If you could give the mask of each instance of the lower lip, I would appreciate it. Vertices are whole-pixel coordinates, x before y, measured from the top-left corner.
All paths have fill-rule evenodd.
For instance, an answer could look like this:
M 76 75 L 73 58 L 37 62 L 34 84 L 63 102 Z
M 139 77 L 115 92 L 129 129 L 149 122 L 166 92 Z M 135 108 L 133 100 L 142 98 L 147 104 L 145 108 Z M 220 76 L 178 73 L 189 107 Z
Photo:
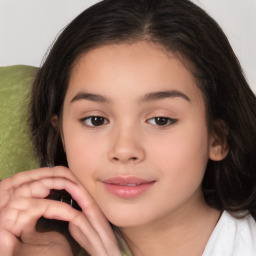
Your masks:
M 105 183 L 103 183 L 107 191 L 119 197 L 124 198 L 132 198 L 136 197 L 140 195 L 150 188 L 152 185 L 153 187 L 154 182 L 150 182 L 148 183 L 144 183 L 139 185 L 133 186 L 123 186 L 115 184 Z

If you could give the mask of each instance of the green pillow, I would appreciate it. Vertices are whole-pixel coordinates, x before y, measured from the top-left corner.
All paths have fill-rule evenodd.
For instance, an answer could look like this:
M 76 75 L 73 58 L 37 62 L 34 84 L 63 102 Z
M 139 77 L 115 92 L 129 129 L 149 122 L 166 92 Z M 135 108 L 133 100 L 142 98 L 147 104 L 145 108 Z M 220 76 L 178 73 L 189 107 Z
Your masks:
M 28 119 L 28 112 L 31 84 L 35 75 L 37 68 L 31 66 L 17 65 L 16 66 L 0 67 L 0 180 L 21 171 L 33 169 L 40 167 L 33 151 L 32 142 L 30 137 Z

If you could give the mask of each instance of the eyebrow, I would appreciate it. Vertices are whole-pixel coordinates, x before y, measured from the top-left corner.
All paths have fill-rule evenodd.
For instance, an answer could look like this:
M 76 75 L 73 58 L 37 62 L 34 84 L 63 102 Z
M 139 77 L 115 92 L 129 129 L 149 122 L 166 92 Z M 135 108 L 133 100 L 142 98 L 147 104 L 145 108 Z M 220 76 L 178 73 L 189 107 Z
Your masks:
M 184 99 L 189 102 L 191 101 L 189 97 L 183 93 L 179 91 L 175 90 L 170 90 L 166 91 L 160 91 L 149 93 L 140 98 L 139 102 L 143 102 L 159 100 L 167 98 L 180 98 Z
M 139 102 L 145 102 L 159 100 L 167 98 L 182 98 L 189 102 L 191 101 L 189 97 L 183 93 L 179 91 L 175 90 L 171 90 L 167 91 L 158 91 L 149 93 L 143 96 L 139 99 Z M 105 103 L 109 103 L 112 101 L 111 100 L 102 95 L 98 94 L 89 93 L 85 92 L 79 92 L 72 98 L 71 103 L 82 100 L 86 100 L 96 102 Z
M 96 102 L 106 103 L 111 101 L 111 100 L 101 95 L 97 94 L 83 92 L 79 92 L 72 98 L 71 103 L 82 100 L 86 100 Z

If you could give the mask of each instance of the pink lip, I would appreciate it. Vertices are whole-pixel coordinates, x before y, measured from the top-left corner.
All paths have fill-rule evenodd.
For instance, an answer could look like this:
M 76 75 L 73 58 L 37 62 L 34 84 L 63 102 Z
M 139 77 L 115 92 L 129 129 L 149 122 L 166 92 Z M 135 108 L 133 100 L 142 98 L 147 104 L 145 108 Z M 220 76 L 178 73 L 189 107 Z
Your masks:
M 155 181 L 150 181 L 136 177 L 128 176 L 130 177 L 125 177 L 119 176 L 121 177 L 116 177 L 102 181 L 107 191 L 119 197 L 124 198 L 133 198 L 143 193 L 153 185 Z

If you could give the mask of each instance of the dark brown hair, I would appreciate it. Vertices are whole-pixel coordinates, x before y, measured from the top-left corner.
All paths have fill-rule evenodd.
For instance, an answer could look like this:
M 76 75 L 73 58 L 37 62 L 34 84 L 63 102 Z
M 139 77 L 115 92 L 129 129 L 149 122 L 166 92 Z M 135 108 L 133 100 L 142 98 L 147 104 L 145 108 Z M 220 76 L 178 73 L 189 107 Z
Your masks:
M 54 129 L 50 122 L 53 115 L 61 116 L 61 111 L 71 72 L 76 60 L 84 53 L 96 47 L 111 43 L 134 42 L 141 40 L 145 40 L 159 44 L 169 51 L 176 53 L 189 63 L 198 85 L 204 95 L 206 104 L 209 129 L 223 145 L 227 146 L 229 150 L 227 157 L 222 161 L 216 162 L 209 160 L 202 186 L 206 202 L 214 208 L 236 212 L 247 209 L 256 219 L 256 99 L 245 79 L 239 63 L 225 35 L 219 26 L 206 12 L 187 0 L 106 0 L 98 3 L 83 12 L 64 29 L 54 44 L 34 81 L 31 102 L 31 129 L 36 151 L 42 166 L 64 165 L 68 166 L 66 156 L 62 146 L 59 129 Z

